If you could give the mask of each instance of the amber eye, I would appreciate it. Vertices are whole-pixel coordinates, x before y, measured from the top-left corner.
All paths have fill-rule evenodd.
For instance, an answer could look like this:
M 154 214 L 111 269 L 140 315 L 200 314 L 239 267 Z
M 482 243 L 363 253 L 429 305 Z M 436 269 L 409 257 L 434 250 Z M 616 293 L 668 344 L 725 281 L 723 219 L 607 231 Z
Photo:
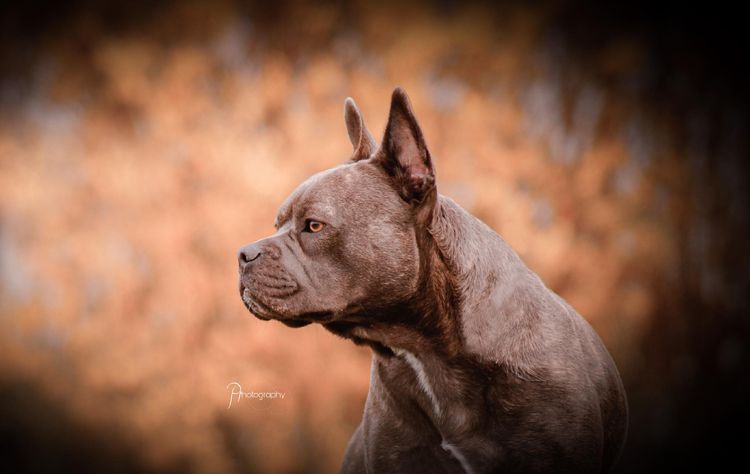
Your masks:
M 313 220 L 307 220 L 306 222 L 306 226 L 305 230 L 309 232 L 316 233 L 322 231 L 325 226 L 325 224 L 321 222 Z

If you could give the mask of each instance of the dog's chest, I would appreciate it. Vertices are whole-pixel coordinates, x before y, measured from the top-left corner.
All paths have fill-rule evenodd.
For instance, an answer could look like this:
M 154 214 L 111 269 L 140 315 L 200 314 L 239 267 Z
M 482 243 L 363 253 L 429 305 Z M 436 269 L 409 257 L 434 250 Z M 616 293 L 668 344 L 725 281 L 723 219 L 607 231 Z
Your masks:
M 453 388 L 449 382 L 455 374 L 447 373 L 446 369 L 427 357 L 420 357 L 406 350 L 394 349 L 395 359 L 391 361 L 389 377 L 386 382 L 397 395 L 415 401 L 429 420 L 432 430 L 437 431 L 439 447 L 460 464 L 464 472 L 469 473 L 475 472 L 461 443 L 465 438 L 467 432 L 471 432 L 472 418 L 468 408 L 452 390 Z
M 421 395 L 420 398 L 426 399 L 430 414 L 436 419 L 441 419 L 444 413 L 438 396 L 433 387 L 435 381 L 431 379 L 427 372 L 425 365 L 415 354 L 401 349 L 395 349 L 394 353 L 405 362 L 408 367 L 407 372 L 413 372 L 413 379 L 417 382 L 412 388 Z M 439 378 L 433 375 L 433 379 Z

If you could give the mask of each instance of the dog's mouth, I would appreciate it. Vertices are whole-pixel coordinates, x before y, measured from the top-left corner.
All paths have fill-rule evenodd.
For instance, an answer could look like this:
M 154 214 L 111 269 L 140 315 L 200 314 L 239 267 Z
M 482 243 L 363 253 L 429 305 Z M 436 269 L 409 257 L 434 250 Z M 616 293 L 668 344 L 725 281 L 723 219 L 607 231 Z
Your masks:
M 248 310 L 257 318 L 266 321 L 275 319 L 290 327 L 295 328 L 303 327 L 315 322 L 323 324 L 332 321 L 333 313 L 329 311 L 324 311 L 308 312 L 292 318 L 286 317 L 273 310 L 268 304 L 261 302 L 247 287 L 241 286 L 241 295 L 243 302 Z
M 297 292 L 299 288 L 296 282 L 283 271 L 276 269 L 276 272 L 255 272 L 251 275 L 241 271 L 239 283 L 241 298 L 247 309 L 258 318 L 265 321 L 273 319 L 284 320 L 286 305 L 283 300 Z
M 259 319 L 266 321 L 271 319 L 275 319 L 272 311 L 265 305 L 253 298 L 249 288 L 242 288 L 241 295 L 243 301 L 247 309 L 255 316 Z

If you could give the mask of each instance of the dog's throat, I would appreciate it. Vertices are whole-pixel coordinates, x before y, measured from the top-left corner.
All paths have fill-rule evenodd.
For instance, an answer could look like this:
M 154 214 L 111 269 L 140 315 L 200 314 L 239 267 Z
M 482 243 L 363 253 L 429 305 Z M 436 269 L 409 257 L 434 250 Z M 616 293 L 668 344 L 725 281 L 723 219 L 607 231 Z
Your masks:
M 349 339 L 356 344 L 368 346 L 375 352 L 380 355 L 388 357 L 394 356 L 393 350 L 382 342 L 376 339 L 370 338 L 365 335 L 364 327 L 360 324 L 342 321 L 335 321 L 337 322 L 326 323 L 322 325 L 332 333 L 344 338 Z

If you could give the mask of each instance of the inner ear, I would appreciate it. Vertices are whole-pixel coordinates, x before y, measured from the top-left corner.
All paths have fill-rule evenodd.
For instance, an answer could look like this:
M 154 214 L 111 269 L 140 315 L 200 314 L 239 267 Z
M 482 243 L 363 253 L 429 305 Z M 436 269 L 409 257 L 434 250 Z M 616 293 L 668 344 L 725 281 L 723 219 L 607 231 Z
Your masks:
M 400 193 L 407 202 L 422 202 L 427 194 L 434 188 L 434 170 L 431 158 L 421 130 L 409 102 L 407 95 L 401 88 L 396 88 L 393 93 L 388 122 L 378 157 L 388 174 L 395 179 Z
M 345 102 L 345 121 L 349 137 L 353 147 L 352 161 L 357 161 L 368 158 L 376 148 L 376 144 L 370 133 L 366 127 L 361 113 L 352 98 L 347 98 Z

